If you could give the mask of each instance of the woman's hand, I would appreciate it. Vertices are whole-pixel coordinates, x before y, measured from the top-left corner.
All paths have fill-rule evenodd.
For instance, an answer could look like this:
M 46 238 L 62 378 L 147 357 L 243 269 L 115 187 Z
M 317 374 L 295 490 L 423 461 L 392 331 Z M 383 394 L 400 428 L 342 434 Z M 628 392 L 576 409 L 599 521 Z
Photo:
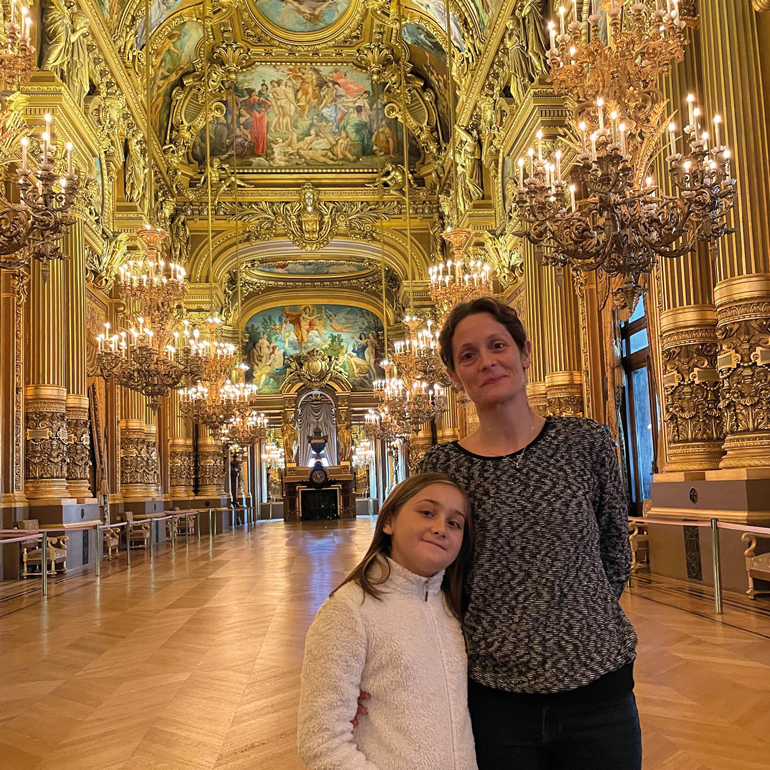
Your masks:
M 368 709 L 363 705 L 362 701 L 368 700 L 371 697 L 370 694 L 364 691 L 360 691 L 359 696 L 356 714 L 351 721 L 354 727 L 358 726 L 359 721 L 358 717 L 368 715 Z

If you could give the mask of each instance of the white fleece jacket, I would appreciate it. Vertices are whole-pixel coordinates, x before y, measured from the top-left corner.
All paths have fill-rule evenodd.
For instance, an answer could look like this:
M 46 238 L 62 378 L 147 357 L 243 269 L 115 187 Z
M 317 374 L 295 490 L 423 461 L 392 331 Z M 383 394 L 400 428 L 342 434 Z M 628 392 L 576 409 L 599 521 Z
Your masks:
M 467 700 L 467 659 L 461 627 L 446 605 L 441 587 L 443 571 L 428 579 L 416 575 L 388 559 L 391 570 L 380 601 L 365 594 L 356 583 L 346 584 L 321 606 L 307 636 L 303 666 L 297 744 L 308 770 L 478 770 Z M 356 729 L 352 724 L 360 690 L 370 693 L 367 716 L 362 716 Z

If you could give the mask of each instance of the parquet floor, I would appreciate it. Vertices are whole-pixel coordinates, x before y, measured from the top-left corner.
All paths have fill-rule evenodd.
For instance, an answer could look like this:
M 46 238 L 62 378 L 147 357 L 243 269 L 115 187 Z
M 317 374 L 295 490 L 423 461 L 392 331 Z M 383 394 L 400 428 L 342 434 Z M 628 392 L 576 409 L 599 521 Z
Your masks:
M 28 595 L 3 605 L 0 620 L 0 769 L 13 770 L 302 770 L 294 744 L 298 683 L 305 632 L 318 605 L 359 558 L 370 539 L 374 522 L 364 517 L 354 522 L 286 525 L 281 522 L 261 522 L 251 532 L 220 535 L 210 547 L 206 540 L 134 565 L 130 573 L 120 569 L 107 570 L 99 584 L 92 579 L 56 585 L 47 603 Z M 731 601 L 721 621 L 714 620 L 709 602 L 696 592 L 680 594 L 663 582 L 641 577 L 622 602 L 641 635 L 637 690 L 644 732 L 646 770 L 768 770 L 770 766 L 770 612 L 747 613 L 741 601 Z

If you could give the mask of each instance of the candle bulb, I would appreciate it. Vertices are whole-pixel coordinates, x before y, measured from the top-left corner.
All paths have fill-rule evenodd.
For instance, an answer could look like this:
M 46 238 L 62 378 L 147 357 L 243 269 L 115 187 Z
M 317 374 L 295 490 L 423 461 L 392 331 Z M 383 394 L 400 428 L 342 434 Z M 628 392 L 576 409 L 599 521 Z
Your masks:
M 569 187 L 570 194 L 571 208 L 573 213 L 577 212 L 576 211 L 576 203 L 575 192 L 576 188 L 574 184 Z
M 48 161 L 49 142 L 50 136 L 47 131 L 42 134 L 43 144 L 43 162 L 45 165 Z
M 556 181 L 561 182 L 561 163 L 562 153 L 560 150 L 555 153 L 555 165 Z
M 699 117 L 701 113 L 699 108 L 695 107 L 693 110 L 694 121 L 693 126 L 693 135 L 696 140 L 698 139 Z
M 694 102 L 695 98 L 693 94 L 688 94 L 687 99 L 689 122 L 689 126 L 693 126 L 694 122 Z
M 566 35 L 565 34 L 565 18 L 566 10 L 564 6 L 560 6 L 558 10 L 559 15 L 560 19 L 560 31 L 562 36 Z
M 620 141 L 621 149 L 621 153 L 624 158 L 627 154 L 626 131 L 626 123 L 620 123 L 619 126 Z
M 601 97 L 596 101 L 596 105 L 598 109 L 598 115 L 599 129 L 600 131 L 604 129 L 604 113 L 603 109 L 604 105 L 604 101 Z
M 676 135 L 675 137 L 676 127 L 673 122 L 668 125 L 669 138 L 670 154 L 672 156 L 676 155 Z
M 525 164 L 524 158 L 519 158 L 518 162 L 519 170 L 519 187 L 523 189 L 524 187 L 524 162 Z
M 557 45 L 556 44 L 556 30 L 551 25 L 550 30 L 550 51 L 556 52 Z
M 530 178 L 534 178 L 534 150 L 529 147 L 528 154 L 530 161 L 529 170 L 529 174 Z
M 709 136 L 708 132 L 704 131 L 703 131 L 701 135 L 701 139 L 703 142 L 703 147 L 704 151 L 708 151 L 708 142 Z
M 611 112 L 612 136 L 613 143 L 617 143 L 617 132 L 618 114 L 615 110 Z
M 715 147 L 717 148 L 721 147 L 720 136 L 720 125 L 722 121 L 721 116 L 718 114 L 714 116 L 713 122 L 714 124 L 715 143 Z
M 592 148 L 592 156 L 593 160 L 597 160 L 597 149 L 596 144 L 597 138 L 597 134 L 593 133 L 590 137 L 591 144 Z
M 579 17 L 578 0 L 573 0 L 573 16 L 575 25 L 579 26 Z
M 582 153 L 585 154 L 587 150 L 586 139 L 586 123 L 581 121 L 579 124 L 579 128 L 581 135 Z

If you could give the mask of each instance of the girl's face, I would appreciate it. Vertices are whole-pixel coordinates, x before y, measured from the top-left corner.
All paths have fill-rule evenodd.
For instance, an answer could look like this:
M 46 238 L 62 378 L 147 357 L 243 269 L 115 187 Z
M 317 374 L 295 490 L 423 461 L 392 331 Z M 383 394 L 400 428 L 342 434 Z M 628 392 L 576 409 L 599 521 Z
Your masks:
M 455 384 L 463 388 L 473 403 L 478 407 L 497 405 L 514 398 L 526 389 L 526 371 L 530 365 L 531 343 L 526 341 L 524 351 L 520 349 L 506 328 L 488 313 L 478 313 L 465 318 L 456 326 L 452 341 L 454 371 L 450 373 Z
M 384 527 L 384 532 L 391 535 L 391 558 L 409 571 L 427 578 L 446 568 L 457 558 L 462 544 L 467 513 L 465 496 L 455 487 L 445 483 L 435 483 L 426 487 L 409 499 Z

